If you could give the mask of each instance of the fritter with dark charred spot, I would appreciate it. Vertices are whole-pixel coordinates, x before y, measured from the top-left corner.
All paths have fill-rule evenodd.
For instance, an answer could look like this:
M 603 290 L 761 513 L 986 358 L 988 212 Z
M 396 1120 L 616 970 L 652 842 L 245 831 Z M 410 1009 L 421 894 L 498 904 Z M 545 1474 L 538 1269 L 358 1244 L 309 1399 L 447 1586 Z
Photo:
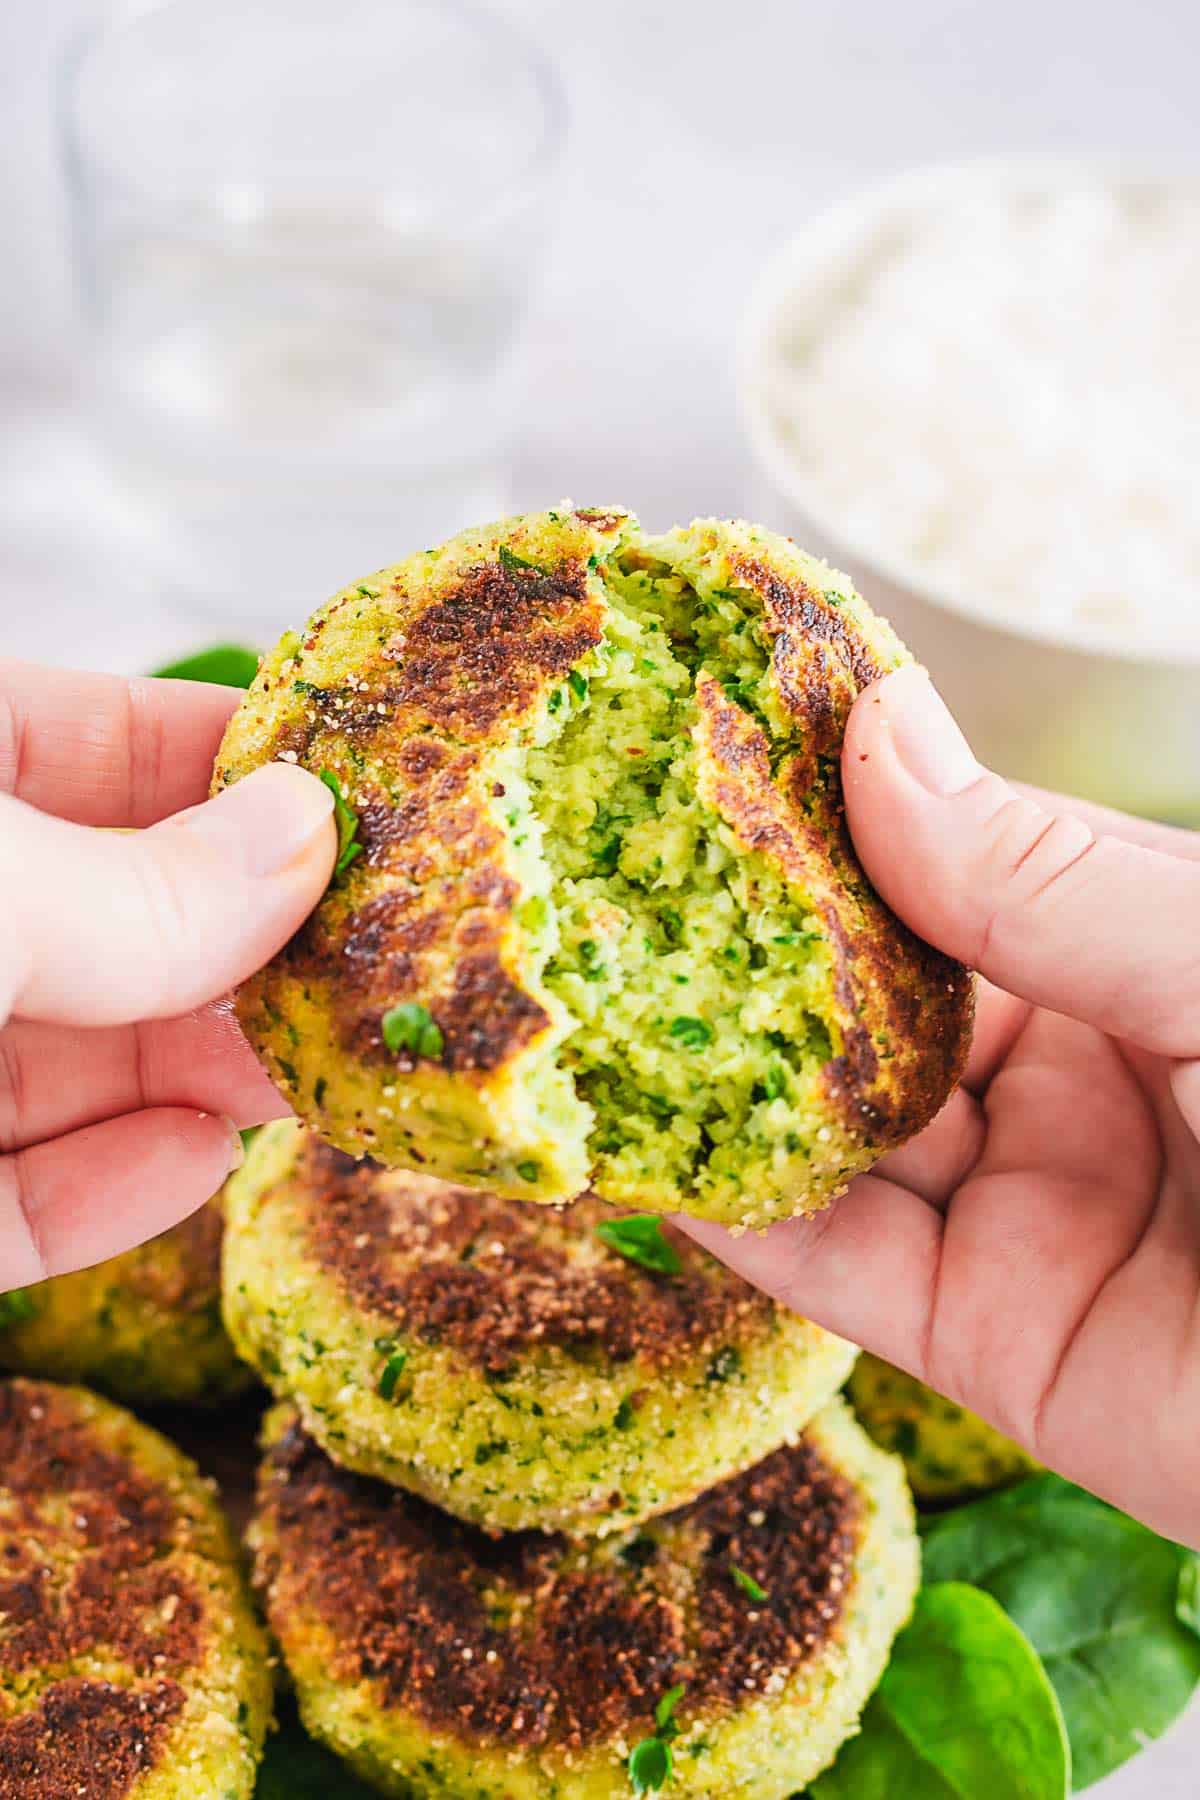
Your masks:
M 486 526 L 345 589 L 267 657 L 217 756 L 216 788 L 277 757 L 320 772 L 338 793 L 342 848 L 333 885 L 303 930 L 239 995 L 243 1028 L 301 1117 L 341 1149 L 515 1197 L 560 1201 L 590 1187 L 613 1203 L 753 1224 L 819 1207 L 883 1153 L 923 1127 L 943 1104 L 963 1064 L 973 1006 L 968 972 L 911 936 L 874 893 L 856 860 L 843 816 L 838 755 L 856 693 L 905 659 L 903 646 L 843 577 L 781 538 L 741 522 L 700 521 L 655 539 L 622 511 L 561 510 Z
M 13 1379 L 0 1384 L 0 1795 L 5 1800 L 201 1800 L 249 1800 L 272 1705 L 266 1644 L 251 1611 L 232 1539 L 209 1485 L 172 1445 L 119 1408 L 79 1388 Z
M 681 1800 L 784 1800 L 831 1762 L 878 1680 L 918 1586 L 918 1552 L 911 1503 L 899 1464 L 872 1446 L 840 1402 L 833 1402 L 800 1440 L 683 1508 L 622 1536 L 583 1544 L 536 1532 L 489 1539 L 410 1496 L 338 1469 L 307 1437 L 289 1408 L 271 1417 L 253 1540 L 259 1584 L 308 1729 L 386 1793 L 424 1800 L 627 1800 L 634 1771 L 669 1758 L 667 1792 Z
M 593 1198 L 547 1209 L 352 1160 L 287 1120 L 267 1127 L 228 1189 L 224 1303 L 230 1332 L 278 1395 L 295 1399 L 307 1429 L 340 1463 L 408 1488 L 487 1529 L 558 1528 L 576 1534 L 612 1531 L 679 1504 L 793 1437 L 841 1386 L 856 1354 L 850 1344 L 776 1305 L 654 1215 L 633 1221 Z

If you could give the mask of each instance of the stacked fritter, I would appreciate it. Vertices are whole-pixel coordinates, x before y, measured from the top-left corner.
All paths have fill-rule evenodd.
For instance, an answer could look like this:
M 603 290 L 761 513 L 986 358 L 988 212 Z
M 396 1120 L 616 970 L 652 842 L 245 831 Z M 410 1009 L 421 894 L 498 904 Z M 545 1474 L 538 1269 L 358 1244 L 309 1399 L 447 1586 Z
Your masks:
M 551 1210 L 356 1162 L 287 1122 L 267 1128 L 227 1194 L 226 1315 L 234 1340 L 284 1402 L 269 1419 L 253 1544 L 261 1593 L 309 1729 L 384 1791 L 399 1795 L 616 1796 L 666 1785 L 676 1794 L 787 1796 L 833 1759 L 878 1678 L 916 1589 L 918 1550 L 901 1467 L 871 1445 L 836 1395 L 855 1356 L 851 1346 L 773 1305 L 659 1219 L 621 1213 L 589 1198 Z

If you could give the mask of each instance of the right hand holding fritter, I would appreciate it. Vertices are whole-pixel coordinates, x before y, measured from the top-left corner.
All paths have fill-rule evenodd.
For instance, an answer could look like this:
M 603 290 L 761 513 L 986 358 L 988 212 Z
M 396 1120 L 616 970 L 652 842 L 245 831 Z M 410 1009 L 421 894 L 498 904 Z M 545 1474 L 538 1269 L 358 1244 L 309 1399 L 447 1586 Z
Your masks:
M 824 1214 L 735 1239 L 716 1225 L 690 1221 L 692 1234 L 782 1302 L 883 1356 L 988 1419 L 1046 1463 L 1179 1540 L 1200 1543 L 1200 836 L 1013 786 L 980 766 L 925 675 L 908 667 L 863 692 L 850 719 L 842 760 L 847 812 L 859 854 L 877 888 L 914 931 L 981 972 L 977 1032 L 963 1084 L 925 1133 L 884 1160 Z

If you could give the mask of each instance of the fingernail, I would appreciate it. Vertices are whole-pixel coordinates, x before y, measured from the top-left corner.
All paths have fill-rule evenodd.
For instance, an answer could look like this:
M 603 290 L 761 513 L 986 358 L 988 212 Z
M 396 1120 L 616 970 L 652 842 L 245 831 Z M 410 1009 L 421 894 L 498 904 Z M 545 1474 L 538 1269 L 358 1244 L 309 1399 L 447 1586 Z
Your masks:
M 915 665 L 908 665 L 888 676 L 879 686 L 878 699 L 883 711 L 882 723 L 888 730 L 898 759 L 913 779 L 930 794 L 946 798 L 962 791 L 978 779 L 982 770 L 960 728 L 924 670 Z
M 250 877 L 270 877 L 288 866 L 321 831 L 328 829 L 333 807 L 333 794 L 313 775 L 293 764 L 277 762 L 262 767 L 177 821 L 180 826 L 226 848 Z

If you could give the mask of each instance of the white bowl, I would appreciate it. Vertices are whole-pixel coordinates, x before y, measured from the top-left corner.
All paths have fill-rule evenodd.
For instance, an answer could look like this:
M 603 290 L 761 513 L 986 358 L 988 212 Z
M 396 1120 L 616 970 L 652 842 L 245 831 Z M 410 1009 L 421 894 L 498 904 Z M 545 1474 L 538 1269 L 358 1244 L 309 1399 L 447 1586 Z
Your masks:
M 968 602 L 903 555 L 844 532 L 813 482 L 797 467 L 769 401 L 781 330 L 794 315 L 798 293 L 821 294 L 827 279 L 890 218 L 984 183 L 1006 185 L 1087 173 L 1169 182 L 1187 177 L 1178 167 L 1016 156 L 917 169 L 880 184 L 821 214 L 772 258 L 754 290 L 742 323 L 738 357 L 738 388 L 742 419 L 760 469 L 791 510 L 786 526 L 798 540 L 846 568 L 875 608 L 886 614 L 931 672 L 983 760 L 1012 776 L 1147 814 L 1200 824 L 1200 660 L 1191 653 L 1124 652 L 1082 628 L 1059 634 L 1032 620 L 1011 621 Z

